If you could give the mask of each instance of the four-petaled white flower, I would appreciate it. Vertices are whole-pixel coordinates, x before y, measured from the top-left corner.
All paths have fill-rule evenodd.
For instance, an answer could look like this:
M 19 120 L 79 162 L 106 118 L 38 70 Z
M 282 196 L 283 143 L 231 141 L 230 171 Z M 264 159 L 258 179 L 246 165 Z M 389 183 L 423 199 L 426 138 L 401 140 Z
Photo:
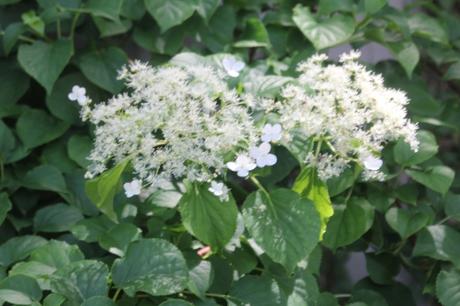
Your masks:
M 77 101 L 80 106 L 81 104 L 81 106 L 85 105 L 88 99 L 88 98 L 86 95 L 86 89 L 77 85 L 72 86 L 72 90 L 68 95 L 69 100 L 73 101 Z
M 256 169 L 256 165 L 253 159 L 252 159 L 246 155 L 240 154 L 234 162 L 229 162 L 227 163 L 227 167 L 231 170 L 238 173 L 236 174 L 241 177 L 246 177 L 249 173 L 249 171 Z
M 236 59 L 236 58 L 231 57 L 227 57 L 222 60 L 222 62 L 223 66 L 229 76 L 234 77 L 238 77 L 240 73 L 241 70 L 245 68 L 245 63 Z
M 382 166 L 383 165 L 383 161 L 382 160 L 371 155 L 370 155 L 363 159 L 363 163 L 366 169 L 367 168 L 369 170 L 375 171 L 379 170 Z
M 267 166 L 273 166 L 277 161 L 277 157 L 273 154 L 269 153 L 271 149 L 271 145 L 267 142 L 263 142 L 259 147 L 254 147 L 250 149 L 250 156 L 255 159 L 257 166 L 261 168 Z
M 211 184 L 211 186 L 207 189 L 216 196 L 222 201 L 226 201 L 229 199 L 229 195 L 228 194 L 229 190 L 227 186 L 223 185 L 225 184 L 221 182 L 212 181 Z
M 263 129 L 262 133 L 263 133 L 261 138 L 263 142 L 275 142 L 280 140 L 282 136 L 282 128 L 280 124 L 276 124 L 272 125 L 270 124 L 266 124 Z
M 134 181 L 128 182 L 123 185 L 123 189 L 124 187 L 126 197 L 130 198 L 131 197 L 136 195 L 140 195 L 141 193 L 142 186 L 140 180 L 135 179 Z

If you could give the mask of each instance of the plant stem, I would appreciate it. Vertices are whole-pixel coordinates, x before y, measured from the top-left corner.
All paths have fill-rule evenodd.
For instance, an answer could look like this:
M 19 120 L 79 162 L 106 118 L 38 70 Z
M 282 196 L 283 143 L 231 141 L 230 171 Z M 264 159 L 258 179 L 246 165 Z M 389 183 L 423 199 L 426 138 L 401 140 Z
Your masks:
M 70 30 L 70 36 L 69 36 L 72 41 L 74 39 L 74 35 L 78 20 L 79 17 L 81 13 L 79 12 L 77 12 L 74 16 L 74 18 L 73 18 Z
M 118 288 L 115 293 L 112 299 L 114 302 L 117 300 L 122 290 L 121 288 Z

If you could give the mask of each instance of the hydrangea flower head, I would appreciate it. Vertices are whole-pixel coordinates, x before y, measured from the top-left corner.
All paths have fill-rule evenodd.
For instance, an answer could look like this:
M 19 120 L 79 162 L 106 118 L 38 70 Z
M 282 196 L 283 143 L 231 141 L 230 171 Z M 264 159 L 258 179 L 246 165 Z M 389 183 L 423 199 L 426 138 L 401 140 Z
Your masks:
M 342 55 L 338 64 L 324 64 L 328 57 L 323 54 L 313 56 L 298 66 L 300 74 L 297 83 L 285 86 L 282 91 L 282 99 L 276 107 L 280 116 L 279 120 L 285 132 L 292 138 L 295 132 L 301 134 L 304 139 L 315 139 L 318 145 L 328 149 L 328 153 L 321 154 L 314 157 L 319 176 L 324 180 L 339 175 L 346 167 L 350 163 L 359 161 L 364 164 L 363 177 L 367 179 L 382 179 L 383 175 L 380 170 L 383 161 L 372 156 L 369 152 L 381 153 L 386 143 L 397 140 L 401 138 L 410 145 L 415 152 L 418 148 L 418 142 L 416 138 L 417 125 L 411 123 L 407 116 L 406 105 L 410 102 L 403 91 L 385 87 L 381 75 L 375 74 L 357 62 L 359 51 Z M 312 155 L 305 162 L 312 163 Z
M 227 84 L 217 70 L 204 65 L 184 66 L 167 65 L 155 68 L 136 60 L 120 72 L 120 76 L 130 91 L 115 96 L 105 102 L 96 105 L 86 104 L 81 109 L 82 118 L 90 121 L 95 127 L 95 139 L 94 148 L 88 157 L 91 162 L 86 177 L 93 177 L 106 170 L 107 166 L 129 158 L 135 178 L 141 181 L 146 192 L 153 192 L 163 181 L 172 179 L 205 182 L 209 182 L 226 172 L 226 155 L 230 152 L 241 154 L 247 154 L 248 149 L 256 144 L 260 136 L 260 131 L 256 128 L 245 101 L 233 90 L 228 88 Z M 250 162 L 244 164 L 240 158 L 237 171 L 242 174 L 253 169 Z

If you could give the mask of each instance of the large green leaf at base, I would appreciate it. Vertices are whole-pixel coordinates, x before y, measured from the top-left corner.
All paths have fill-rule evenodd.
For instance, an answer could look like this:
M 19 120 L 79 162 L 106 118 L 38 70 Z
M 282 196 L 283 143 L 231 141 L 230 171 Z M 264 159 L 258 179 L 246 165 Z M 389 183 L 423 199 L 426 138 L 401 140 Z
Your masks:
M 166 240 L 158 239 L 143 239 L 131 243 L 127 250 L 125 257 L 115 260 L 112 269 L 112 276 L 114 284 L 118 287 L 123 289 L 128 295 L 133 296 L 137 290 L 153 295 L 166 295 L 176 293 L 181 291 L 186 287 L 188 279 L 188 269 L 184 258 L 180 251 L 173 245 Z
M 21 45 L 18 50 L 18 61 L 27 73 L 33 77 L 39 83 L 45 88 L 48 94 L 50 93 L 56 80 L 64 69 L 73 54 L 73 43 L 69 40 L 58 40 L 51 43 L 46 43 L 38 40 L 30 45 Z
M 231 195 L 228 201 L 222 202 L 208 190 L 207 185 L 201 184 L 192 184 L 187 191 L 182 197 L 179 203 L 179 208 L 185 228 L 192 234 L 205 243 L 209 245 L 214 249 L 221 249 L 231 240 L 236 228 L 238 210 L 235 201 Z
M 277 282 L 265 276 L 261 276 L 247 275 L 236 282 L 230 292 L 230 296 L 236 299 L 230 299 L 231 302 L 236 302 L 236 305 L 241 306 L 282 306 L 284 298 Z
M 282 264 L 287 270 L 292 271 L 299 261 L 307 257 L 318 243 L 320 228 L 320 218 L 311 201 L 301 197 L 293 191 L 286 189 L 278 189 L 269 194 L 259 190 L 249 195 L 244 203 L 243 210 L 243 215 L 245 224 L 251 235 L 257 243 L 273 260 Z
M 110 170 L 105 172 L 99 176 L 87 182 L 85 187 L 87 195 L 96 206 L 106 215 L 113 221 L 117 222 L 117 216 L 114 210 L 113 206 L 113 202 L 115 195 L 118 190 L 120 184 L 121 176 L 128 163 L 127 159 Z
M 355 23 L 353 18 L 345 15 L 338 14 L 319 22 L 315 18 L 310 11 L 308 7 L 305 7 L 298 5 L 294 8 L 293 17 L 294 22 L 301 31 L 312 43 L 317 50 L 318 50 L 334 46 L 344 42 L 352 36 L 355 28 Z
M 108 292 L 108 268 L 104 263 L 94 260 L 81 260 L 65 266 L 52 275 L 51 280 L 51 288 L 54 293 L 58 293 L 66 297 L 72 306 L 80 305 L 81 302 L 94 296 L 106 296 Z
M 326 228 L 329 218 L 334 214 L 334 210 L 329 196 L 327 185 L 318 178 L 317 174 L 316 169 L 309 167 L 303 169 L 296 179 L 296 180 L 292 189 L 303 197 L 312 200 L 320 216 L 321 222 L 321 227 L 320 238 L 322 238 L 326 230 Z
M 328 248 L 335 249 L 339 247 L 349 245 L 358 239 L 369 230 L 373 223 L 374 217 L 374 208 L 365 199 L 353 198 L 345 205 L 339 205 L 335 206 L 335 213 L 330 220 L 328 225 L 328 229 L 325 234 L 323 242 Z
M 5 279 L 0 282 L 0 301 L 5 301 L 14 305 L 31 305 L 35 301 L 39 301 L 42 296 L 42 292 L 35 279 L 24 275 L 14 275 Z

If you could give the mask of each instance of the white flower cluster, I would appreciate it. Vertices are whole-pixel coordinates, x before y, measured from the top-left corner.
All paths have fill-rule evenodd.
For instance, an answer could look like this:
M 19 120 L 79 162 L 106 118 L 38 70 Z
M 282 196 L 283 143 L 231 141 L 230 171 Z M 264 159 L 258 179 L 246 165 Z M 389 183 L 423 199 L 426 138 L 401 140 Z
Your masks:
M 323 64 L 327 59 L 327 55 L 316 55 L 299 65 L 298 70 L 300 74 L 297 83 L 288 85 L 282 90 L 282 99 L 277 106 L 277 111 L 280 116 L 280 122 L 287 134 L 283 141 L 289 141 L 294 132 L 302 134 L 305 139 L 309 138 L 315 141 L 317 155 L 309 154 L 306 163 L 312 163 L 316 165 L 320 178 L 324 180 L 339 175 L 351 161 L 357 162 L 364 166 L 363 175 L 365 179 L 384 179 L 383 174 L 380 170 L 383 162 L 379 157 L 385 143 L 402 138 L 408 143 L 415 152 L 418 148 L 418 142 L 416 138 L 417 126 L 409 121 L 406 116 L 406 107 L 408 100 L 404 92 L 384 87 L 382 76 L 373 73 L 357 62 L 360 55 L 357 51 L 342 55 L 339 64 Z
M 240 96 L 235 91 L 228 88 L 219 72 L 207 66 L 166 66 L 155 68 L 143 63 L 135 61 L 121 71 L 119 78 L 125 81 L 129 91 L 115 96 L 106 102 L 93 106 L 89 103 L 82 103 L 82 118 L 90 121 L 95 127 L 95 143 L 89 159 L 92 163 L 88 170 L 87 177 L 93 177 L 106 170 L 108 166 L 129 158 L 134 169 L 135 181 L 126 184 L 125 189 L 128 196 L 136 195 L 141 192 L 140 182 L 142 182 L 142 192 L 154 190 L 162 181 L 174 178 L 195 181 L 211 182 L 215 178 L 222 175 L 227 168 L 226 161 L 237 154 L 238 173 L 247 176 L 253 165 L 243 165 L 242 157 L 250 154 L 249 150 L 258 145 L 261 132 L 255 126 L 248 107 Z M 223 200 L 228 198 L 228 188 L 221 183 L 213 181 L 210 190 Z M 268 149 L 264 147 L 262 159 L 265 164 L 273 163 L 273 157 L 267 160 Z

